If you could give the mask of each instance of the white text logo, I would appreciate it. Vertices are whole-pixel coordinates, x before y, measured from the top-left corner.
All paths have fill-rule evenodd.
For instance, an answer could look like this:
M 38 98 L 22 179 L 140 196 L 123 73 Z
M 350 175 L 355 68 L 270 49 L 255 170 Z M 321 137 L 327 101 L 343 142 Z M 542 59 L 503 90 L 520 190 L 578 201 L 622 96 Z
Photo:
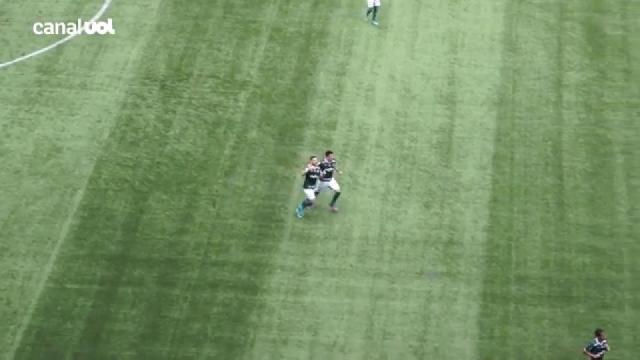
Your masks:
M 114 35 L 116 32 L 113 26 L 113 20 L 110 18 L 105 21 L 84 21 L 78 18 L 77 22 L 36 22 L 33 26 L 33 33 L 37 35 L 79 35 L 83 34 L 92 35 Z

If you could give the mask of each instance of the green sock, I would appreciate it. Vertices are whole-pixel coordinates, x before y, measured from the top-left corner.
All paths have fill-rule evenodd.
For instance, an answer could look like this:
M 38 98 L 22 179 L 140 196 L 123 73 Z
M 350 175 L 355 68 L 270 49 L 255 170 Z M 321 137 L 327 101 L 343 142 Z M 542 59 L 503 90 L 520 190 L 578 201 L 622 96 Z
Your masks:
M 335 193 L 330 203 L 330 206 L 333 207 L 335 206 L 335 204 L 340 196 L 342 194 L 339 192 L 335 192 Z

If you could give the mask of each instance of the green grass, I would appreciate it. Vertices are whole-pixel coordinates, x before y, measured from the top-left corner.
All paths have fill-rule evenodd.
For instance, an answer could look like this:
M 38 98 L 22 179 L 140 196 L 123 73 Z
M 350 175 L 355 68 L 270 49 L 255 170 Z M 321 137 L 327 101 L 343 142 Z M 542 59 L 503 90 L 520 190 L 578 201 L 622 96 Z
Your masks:
M 365 24 L 361 1 L 144 0 L 133 2 L 115 0 L 106 16 L 113 18 L 117 34 L 111 37 L 80 37 L 48 53 L 0 71 L 0 356 L 12 359 L 575 359 L 597 325 L 607 328 L 613 349 L 606 359 L 632 359 L 640 326 L 640 234 L 638 204 L 640 200 L 640 66 L 640 3 L 632 0 L 506 1 L 385 1 L 379 29 Z M 20 6 L 0 0 L 0 63 L 55 41 L 28 35 L 32 21 L 89 17 L 100 8 L 100 1 L 22 1 Z M 302 196 L 299 172 L 308 155 L 333 148 L 344 171 L 339 215 L 326 212 L 327 195 L 302 221 L 292 215 Z

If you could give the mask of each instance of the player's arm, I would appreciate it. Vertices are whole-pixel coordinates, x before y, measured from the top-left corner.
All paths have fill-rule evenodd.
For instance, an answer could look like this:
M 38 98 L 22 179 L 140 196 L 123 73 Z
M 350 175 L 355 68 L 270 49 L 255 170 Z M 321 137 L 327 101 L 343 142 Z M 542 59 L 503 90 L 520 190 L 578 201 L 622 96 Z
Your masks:
M 304 170 L 302 171 L 301 176 L 305 176 L 306 174 L 309 170 L 310 169 L 309 166 L 305 166 Z
M 585 349 L 584 347 L 583 352 L 589 359 L 596 359 L 604 354 L 604 351 L 596 354 L 595 353 L 591 353 L 586 347 Z

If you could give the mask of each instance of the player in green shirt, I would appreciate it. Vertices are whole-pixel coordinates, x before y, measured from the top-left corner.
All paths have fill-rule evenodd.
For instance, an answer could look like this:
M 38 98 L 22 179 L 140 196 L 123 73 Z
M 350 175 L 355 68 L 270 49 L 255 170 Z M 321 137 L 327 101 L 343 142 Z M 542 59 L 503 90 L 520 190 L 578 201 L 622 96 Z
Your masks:
M 590 341 L 583 350 L 583 353 L 587 356 L 589 360 L 597 360 L 604 359 L 604 354 L 610 350 L 606 335 L 603 329 L 599 328 L 594 331 L 595 338 Z
M 303 187 L 303 191 L 305 195 L 305 198 L 296 209 L 296 216 L 303 219 L 305 208 L 313 206 L 315 200 L 318 187 L 318 182 L 322 172 L 321 168 L 319 166 L 317 156 L 311 156 L 302 174 L 304 178 Z

